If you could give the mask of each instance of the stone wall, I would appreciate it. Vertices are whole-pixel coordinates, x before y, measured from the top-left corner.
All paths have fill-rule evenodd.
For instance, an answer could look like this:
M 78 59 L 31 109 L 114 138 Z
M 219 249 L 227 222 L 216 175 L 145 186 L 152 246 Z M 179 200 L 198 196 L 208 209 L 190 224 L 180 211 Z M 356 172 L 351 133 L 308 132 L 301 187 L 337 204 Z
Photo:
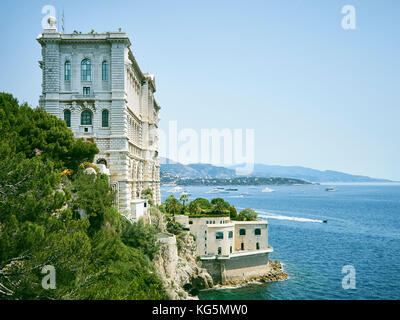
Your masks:
M 206 268 L 212 277 L 214 282 L 215 283 L 223 285 L 243 283 L 248 281 L 260 279 L 271 271 L 268 262 L 268 253 L 262 253 L 264 254 L 247 255 L 232 257 L 229 259 L 202 260 L 202 267 Z

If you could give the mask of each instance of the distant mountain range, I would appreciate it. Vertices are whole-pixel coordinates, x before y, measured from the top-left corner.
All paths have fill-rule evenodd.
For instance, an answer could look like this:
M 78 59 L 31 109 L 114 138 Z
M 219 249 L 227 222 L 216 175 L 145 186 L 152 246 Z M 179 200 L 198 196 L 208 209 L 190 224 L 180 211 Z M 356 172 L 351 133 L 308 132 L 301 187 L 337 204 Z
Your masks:
M 209 164 L 192 164 L 184 165 L 165 158 L 161 158 L 160 161 L 161 166 L 160 170 L 162 175 L 166 174 L 183 178 L 202 178 L 206 179 L 219 178 L 223 179 L 228 178 L 232 178 L 237 177 L 235 170 L 223 167 L 220 167 Z
M 373 178 L 367 176 L 355 175 L 330 170 L 322 171 L 304 167 L 296 166 L 283 166 L 259 164 L 255 164 L 251 177 L 269 178 L 273 177 L 297 179 L 303 180 L 315 183 L 334 182 L 391 182 L 390 180 Z M 182 178 L 211 179 L 215 178 L 220 179 L 234 178 L 237 177 L 235 168 L 242 166 L 239 165 L 228 168 L 215 166 L 210 164 L 191 164 L 185 165 L 163 158 L 160 160 L 161 166 L 161 177 L 177 177 Z

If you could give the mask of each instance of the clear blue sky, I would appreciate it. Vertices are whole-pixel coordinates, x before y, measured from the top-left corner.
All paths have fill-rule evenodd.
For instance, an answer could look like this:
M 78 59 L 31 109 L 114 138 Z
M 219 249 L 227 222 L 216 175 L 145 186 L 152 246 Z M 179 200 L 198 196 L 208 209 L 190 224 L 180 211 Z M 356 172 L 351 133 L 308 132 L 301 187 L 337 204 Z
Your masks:
M 41 89 L 40 47 L 35 39 L 41 31 L 42 7 L 47 4 L 55 5 L 59 19 L 63 8 L 66 16 L 66 32 L 95 30 L 101 32 L 122 28 L 132 38 L 132 49 L 142 69 L 155 74 L 157 83 L 157 99 L 162 107 L 162 128 L 166 128 L 168 120 L 179 120 L 179 128 L 254 128 L 256 136 L 256 162 L 283 165 L 299 165 L 320 169 L 328 169 L 400 180 L 400 92 L 399 88 L 400 46 L 400 1 L 340 0 L 208 1 L 31 1 L 1 0 L 0 5 L 2 16 L 0 23 L 1 46 L 0 55 L 0 90 L 13 93 L 18 99 L 36 106 Z M 341 25 L 341 8 L 348 3 L 356 8 L 356 30 L 342 30 Z

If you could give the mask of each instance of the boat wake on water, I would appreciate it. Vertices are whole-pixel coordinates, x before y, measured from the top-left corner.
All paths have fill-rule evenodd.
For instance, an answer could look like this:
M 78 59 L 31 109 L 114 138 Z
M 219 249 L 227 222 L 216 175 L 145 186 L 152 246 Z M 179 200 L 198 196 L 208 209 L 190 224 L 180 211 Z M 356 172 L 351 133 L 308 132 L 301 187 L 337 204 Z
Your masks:
M 258 213 L 259 217 L 269 219 L 285 220 L 301 222 L 321 223 L 324 223 L 324 220 L 314 219 L 300 217 L 288 216 L 283 215 L 279 214 L 275 214 L 270 212 L 266 212 L 261 210 L 254 210 Z

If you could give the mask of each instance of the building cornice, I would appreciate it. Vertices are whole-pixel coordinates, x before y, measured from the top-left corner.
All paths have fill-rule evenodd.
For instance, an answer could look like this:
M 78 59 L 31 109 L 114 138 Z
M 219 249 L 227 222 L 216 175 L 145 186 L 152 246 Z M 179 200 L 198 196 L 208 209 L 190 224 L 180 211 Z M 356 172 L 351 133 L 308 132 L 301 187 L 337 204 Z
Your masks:
M 38 42 L 43 45 L 47 43 L 57 42 L 70 43 L 91 43 L 112 42 L 110 43 L 116 42 L 125 43 L 129 47 L 131 43 L 126 33 L 122 32 L 110 32 L 99 34 L 70 34 L 52 33 L 44 32 L 37 37 Z

